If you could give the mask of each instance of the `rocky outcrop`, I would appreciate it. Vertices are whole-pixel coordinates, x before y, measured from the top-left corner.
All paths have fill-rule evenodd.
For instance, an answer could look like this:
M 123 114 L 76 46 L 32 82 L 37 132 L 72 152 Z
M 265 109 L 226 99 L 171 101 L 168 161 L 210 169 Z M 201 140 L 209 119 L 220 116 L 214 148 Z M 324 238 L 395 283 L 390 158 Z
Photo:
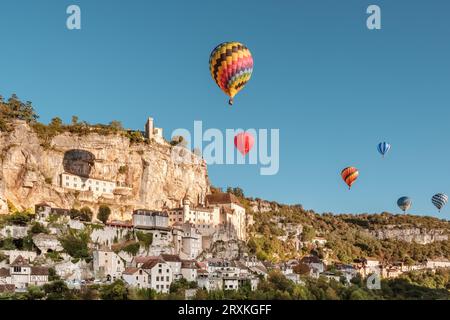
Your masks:
M 279 211 L 280 207 L 277 203 L 273 202 L 271 202 L 259 199 L 255 199 L 255 200 L 250 201 L 249 205 L 250 205 L 252 212 L 254 212 L 263 213 L 272 211 L 277 212 Z
M 209 249 L 204 251 L 201 255 L 201 259 L 212 258 L 216 258 L 229 260 L 233 260 L 241 258 L 248 256 L 248 249 L 244 243 L 237 240 L 232 240 L 228 241 L 218 241 L 213 243 Z
M 129 220 L 131 211 L 137 208 L 160 209 L 166 206 L 170 207 L 177 206 L 186 194 L 195 202 L 209 193 L 209 185 L 206 164 L 181 164 L 173 162 L 171 154 L 172 149 L 169 144 L 156 142 L 132 144 L 128 138 L 120 134 L 102 135 L 95 133 L 84 135 L 65 133 L 56 136 L 47 144 L 43 144 L 31 127 L 23 121 L 16 121 L 12 132 L 0 132 L 0 212 L 7 212 L 7 199 L 20 209 L 34 208 L 37 203 L 46 202 L 55 207 L 66 208 L 88 206 L 96 212 L 100 204 L 106 204 L 112 208 L 112 219 Z M 79 192 L 65 188 L 61 180 L 62 172 L 68 172 L 114 182 L 118 186 L 110 196 L 98 197 L 87 191 Z
M 63 251 L 63 248 L 57 237 L 54 235 L 49 235 L 41 233 L 34 236 L 32 238 L 34 244 L 42 253 L 53 252 L 59 252 Z
M 418 228 L 412 228 L 408 229 L 382 229 L 369 232 L 377 238 L 381 240 L 389 239 L 393 239 L 398 240 L 409 242 L 415 242 L 421 244 L 426 244 L 431 243 L 437 241 L 443 241 L 448 240 L 448 235 L 445 230 L 438 230 L 434 229 L 430 230 Z

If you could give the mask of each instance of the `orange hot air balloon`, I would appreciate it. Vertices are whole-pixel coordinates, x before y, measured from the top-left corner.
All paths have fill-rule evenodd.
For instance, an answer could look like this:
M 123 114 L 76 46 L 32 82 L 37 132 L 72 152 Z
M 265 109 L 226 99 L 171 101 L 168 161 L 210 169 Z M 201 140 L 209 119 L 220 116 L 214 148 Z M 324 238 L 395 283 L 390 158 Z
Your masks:
M 341 173 L 342 178 L 348 186 L 349 188 L 349 190 L 354 182 L 355 182 L 359 175 L 358 169 L 357 169 L 354 167 L 348 167 L 344 169 L 343 169 Z

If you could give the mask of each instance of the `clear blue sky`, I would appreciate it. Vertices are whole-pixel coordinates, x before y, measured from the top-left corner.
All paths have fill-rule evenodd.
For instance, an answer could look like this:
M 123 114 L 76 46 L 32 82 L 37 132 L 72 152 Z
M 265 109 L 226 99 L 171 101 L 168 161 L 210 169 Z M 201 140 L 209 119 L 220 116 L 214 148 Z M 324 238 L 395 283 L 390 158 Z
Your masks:
M 126 128 L 142 128 L 147 116 L 151 115 L 167 135 L 175 128 L 192 128 L 194 120 L 202 120 L 206 128 L 280 128 L 280 172 L 274 176 L 260 176 L 257 166 L 209 166 L 212 183 L 218 186 L 241 186 L 248 195 L 289 203 L 299 203 L 318 212 L 353 213 L 390 211 L 400 212 L 395 203 L 398 197 L 406 195 L 413 199 L 412 213 L 450 217 L 450 205 L 439 215 L 429 199 L 436 192 L 450 193 L 450 151 L 449 147 L 450 93 L 450 25 L 448 21 L 450 2 L 446 0 L 422 1 L 341 0 L 279 1 L 241 0 L 211 1 L 143 1 L 70 0 L 11 1 L 1 0 L 0 5 L 0 93 L 7 97 L 15 91 L 22 99 L 32 100 L 44 123 L 56 115 L 68 122 L 73 114 L 91 123 L 121 120 Z M 209 53 L 216 45 L 225 41 L 239 41 L 250 47 L 255 63 L 253 77 L 245 89 L 237 95 L 233 109 L 226 106 L 227 99 L 211 79 L 208 69 Z M 369 31 L 366 27 L 366 7 L 376 3 L 382 8 L 382 31 Z M 80 5 L 82 12 L 82 31 L 66 30 L 66 7 L 71 4 Z M 338 173 L 349 164 L 360 169 L 360 177 L 349 193 Z M 382 160 L 376 149 L 376 144 L 384 139 L 393 145 L 387 158 Z

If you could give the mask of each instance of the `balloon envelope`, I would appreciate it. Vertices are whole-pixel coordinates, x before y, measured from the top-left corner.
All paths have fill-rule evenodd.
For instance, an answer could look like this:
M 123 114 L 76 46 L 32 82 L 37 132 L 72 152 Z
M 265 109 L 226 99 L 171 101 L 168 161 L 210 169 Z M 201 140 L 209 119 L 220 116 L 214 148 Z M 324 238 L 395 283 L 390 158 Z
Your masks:
M 411 199 L 410 198 L 405 196 L 398 199 L 397 204 L 400 208 L 401 210 L 405 212 L 411 207 L 412 203 Z
M 436 207 L 439 211 L 446 205 L 448 201 L 448 197 L 447 195 L 442 193 L 437 193 L 439 194 L 435 194 L 432 198 L 432 202 Z
M 377 148 L 379 153 L 384 156 L 388 151 L 389 153 L 389 151 L 391 147 L 392 146 L 388 143 L 386 142 L 382 142 L 378 144 Z
M 248 48 L 244 45 L 238 42 L 226 42 L 217 46 L 212 52 L 210 56 L 209 63 L 210 72 L 212 77 L 216 83 L 222 90 L 226 94 L 230 97 L 229 105 L 233 104 L 233 98 L 246 84 L 250 80 L 253 70 L 253 58 Z
M 359 171 L 354 167 L 347 167 L 341 171 L 341 176 L 345 183 L 348 185 L 349 189 L 350 189 L 353 183 L 355 182 L 359 175 Z
M 246 132 L 242 132 L 242 133 L 237 134 L 234 139 L 234 143 L 236 148 L 241 152 L 241 154 L 245 156 L 252 148 L 254 144 L 254 138 L 251 134 Z

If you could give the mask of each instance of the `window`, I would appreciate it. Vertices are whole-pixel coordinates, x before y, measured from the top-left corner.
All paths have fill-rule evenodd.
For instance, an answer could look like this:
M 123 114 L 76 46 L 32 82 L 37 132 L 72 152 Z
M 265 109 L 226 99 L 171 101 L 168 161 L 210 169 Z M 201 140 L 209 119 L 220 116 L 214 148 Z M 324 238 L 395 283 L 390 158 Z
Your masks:
M 166 281 L 169 281 L 169 276 L 166 276 Z
M 69 176 L 64 177 L 67 179 L 65 180 L 69 180 Z
M 159 289 L 159 285 L 156 285 L 156 289 Z
M 69 186 L 69 182 L 66 182 L 66 186 Z
M 77 184 L 74 184 L 74 187 L 77 188 Z
M 168 273 L 171 271 L 168 269 L 165 271 Z M 168 280 L 167 279 L 167 281 L 168 281 Z
M 136 281 L 138 281 L 138 276 L 136 276 Z
M 21 272 L 21 267 L 14 267 L 13 271 L 14 269 L 14 272 Z
M 162 269 L 159 269 L 158 272 L 159 273 L 161 274 L 162 273 Z
M 166 289 L 169 289 L 169 285 L 166 285 Z
M 157 276 L 156 279 L 156 281 L 159 281 L 159 276 Z

